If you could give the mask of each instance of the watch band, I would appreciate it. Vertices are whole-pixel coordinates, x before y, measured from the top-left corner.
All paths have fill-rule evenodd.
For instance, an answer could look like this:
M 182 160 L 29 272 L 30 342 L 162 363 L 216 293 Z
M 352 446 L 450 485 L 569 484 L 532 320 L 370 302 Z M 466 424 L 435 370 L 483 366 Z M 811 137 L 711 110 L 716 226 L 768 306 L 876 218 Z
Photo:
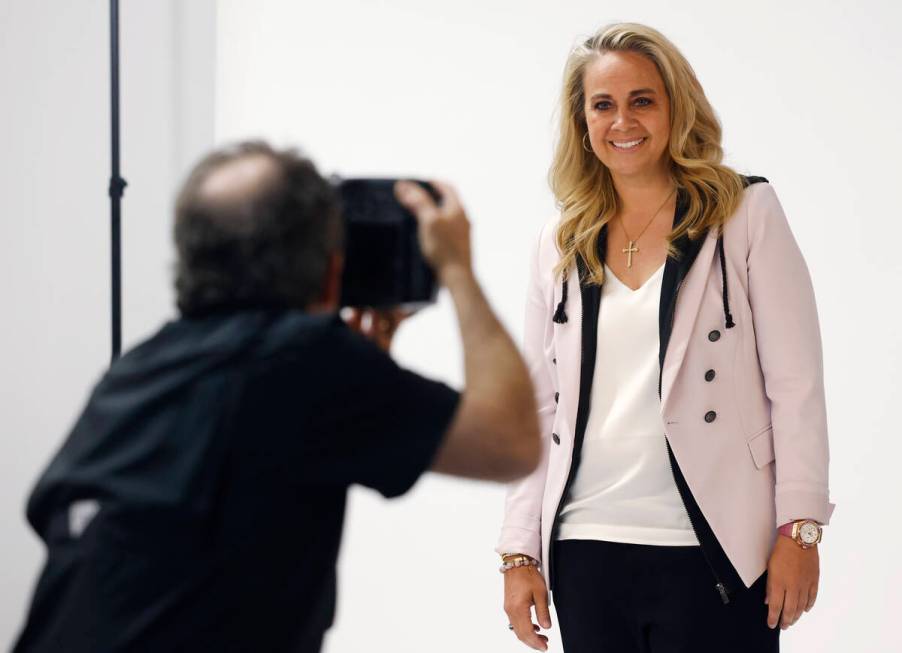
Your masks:
M 779 534 L 784 535 L 791 538 L 792 534 L 793 526 L 794 522 L 789 522 L 782 525 L 777 529 Z

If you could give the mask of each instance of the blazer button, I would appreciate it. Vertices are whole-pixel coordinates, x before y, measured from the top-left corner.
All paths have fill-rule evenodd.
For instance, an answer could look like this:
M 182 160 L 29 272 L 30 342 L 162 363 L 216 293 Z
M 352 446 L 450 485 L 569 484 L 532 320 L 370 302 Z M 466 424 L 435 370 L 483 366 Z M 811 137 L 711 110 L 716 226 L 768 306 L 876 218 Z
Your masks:
M 555 444 L 558 445 L 560 444 L 560 438 L 558 434 L 554 433 L 552 434 L 552 438 Z
M 553 358 L 552 361 L 552 363 L 556 365 L 556 358 Z
M 558 403 L 559 401 L 559 393 L 557 392 L 556 391 L 554 397 L 555 403 Z
M 711 342 L 715 342 L 720 339 L 721 334 L 718 330 L 713 330 L 708 333 L 708 338 Z
M 709 423 L 713 422 L 716 418 L 716 412 L 714 411 L 709 411 L 705 414 L 704 418 L 707 423 Z
M 708 369 L 710 370 L 707 370 L 704 376 L 705 380 L 708 382 L 712 381 L 715 377 L 715 371 L 712 369 Z

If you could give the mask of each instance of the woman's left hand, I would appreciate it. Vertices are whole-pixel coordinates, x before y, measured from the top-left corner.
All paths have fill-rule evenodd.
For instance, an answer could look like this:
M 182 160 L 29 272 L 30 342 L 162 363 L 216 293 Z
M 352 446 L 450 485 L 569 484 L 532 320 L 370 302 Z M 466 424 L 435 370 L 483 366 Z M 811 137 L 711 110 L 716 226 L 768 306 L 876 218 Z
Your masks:
M 402 321 L 414 313 L 397 308 L 388 309 L 350 308 L 344 318 L 350 328 L 371 340 L 387 353 L 390 348 L 394 334 Z
M 804 549 L 792 539 L 783 535 L 778 535 L 767 566 L 768 573 L 766 593 L 766 602 L 769 606 L 767 621 L 769 628 L 775 628 L 779 620 L 783 630 L 794 624 L 804 611 L 809 611 L 813 606 L 817 596 L 819 576 L 819 557 L 817 545 Z

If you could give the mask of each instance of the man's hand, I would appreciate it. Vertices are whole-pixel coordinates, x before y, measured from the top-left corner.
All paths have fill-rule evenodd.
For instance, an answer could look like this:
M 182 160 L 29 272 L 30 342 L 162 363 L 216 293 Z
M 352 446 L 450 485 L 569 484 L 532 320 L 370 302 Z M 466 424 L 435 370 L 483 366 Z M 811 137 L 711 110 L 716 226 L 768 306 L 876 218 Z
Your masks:
M 398 327 L 403 320 L 411 316 L 412 312 L 396 308 L 391 309 L 350 308 L 344 318 L 350 328 L 376 343 L 384 352 L 389 352 L 393 337 Z
M 819 557 L 817 545 L 804 549 L 792 539 L 783 535 L 778 535 L 768 563 L 767 596 L 765 600 L 769 607 L 767 621 L 769 628 L 775 628 L 779 620 L 783 630 L 794 624 L 804 611 L 810 611 L 814 604 L 817 596 L 819 576 Z
M 418 184 L 407 181 L 398 181 L 395 187 L 395 194 L 400 203 L 413 213 L 418 222 L 419 243 L 424 257 L 433 268 L 439 278 L 443 279 L 447 274 L 459 271 L 467 275 L 472 275 L 470 239 L 470 224 L 456 193 L 449 185 L 434 181 L 429 182 L 437 191 L 441 199 L 440 204 L 436 204 L 428 193 Z

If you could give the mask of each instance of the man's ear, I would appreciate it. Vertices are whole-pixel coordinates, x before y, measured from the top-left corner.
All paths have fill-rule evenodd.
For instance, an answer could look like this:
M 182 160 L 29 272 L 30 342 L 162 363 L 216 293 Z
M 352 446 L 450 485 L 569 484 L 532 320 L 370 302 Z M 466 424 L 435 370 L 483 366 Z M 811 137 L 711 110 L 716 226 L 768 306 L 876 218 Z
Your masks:
M 339 304 L 341 295 L 341 281 L 343 269 L 344 259 L 343 255 L 339 252 L 335 252 L 328 255 L 326 269 L 323 280 L 323 285 L 320 297 L 316 304 L 316 309 L 331 312 L 336 312 L 340 308 Z

